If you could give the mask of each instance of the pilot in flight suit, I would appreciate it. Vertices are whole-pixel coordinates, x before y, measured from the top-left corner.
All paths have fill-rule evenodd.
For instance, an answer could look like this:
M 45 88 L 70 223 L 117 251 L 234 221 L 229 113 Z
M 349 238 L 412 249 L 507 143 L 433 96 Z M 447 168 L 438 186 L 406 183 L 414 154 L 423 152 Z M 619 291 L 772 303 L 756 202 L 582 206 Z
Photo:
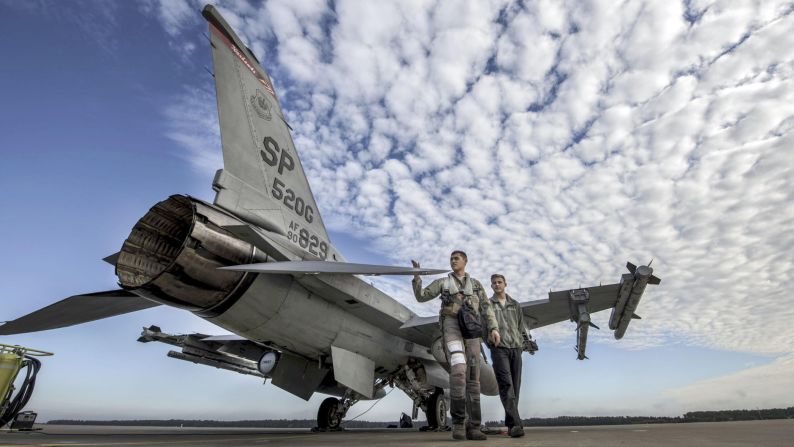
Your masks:
M 479 369 L 479 358 L 481 354 L 481 337 L 464 339 L 458 320 L 458 314 L 465 303 L 481 315 L 485 321 L 490 340 L 495 346 L 499 346 L 500 338 L 497 324 L 491 304 L 481 283 L 466 273 L 467 255 L 461 251 L 453 251 L 450 258 L 450 265 L 453 271 L 445 278 L 435 280 L 423 290 L 421 278 L 415 275 L 412 284 L 417 301 L 424 302 L 442 295 L 442 304 L 440 312 L 440 321 L 445 349 L 450 366 L 450 411 L 453 423 L 453 439 L 485 440 L 486 436 L 480 430 L 481 419 Z M 412 261 L 414 267 L 419 267 L 419 263 Z M 468 421 L 464 429 L 467 413 Z

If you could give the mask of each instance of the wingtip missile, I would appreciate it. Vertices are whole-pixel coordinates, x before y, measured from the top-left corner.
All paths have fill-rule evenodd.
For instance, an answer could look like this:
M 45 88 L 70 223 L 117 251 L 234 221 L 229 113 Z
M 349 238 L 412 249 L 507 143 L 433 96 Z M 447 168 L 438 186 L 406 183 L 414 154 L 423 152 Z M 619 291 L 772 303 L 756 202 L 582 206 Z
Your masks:
M 609 327 L 615 331 L 614 335 L 616 339 L 621 339 L 624 335 L 627 328 L 632 319 L 641 319 L 634 313 L 641 299 L 647 284 L 658 285 L 661 279 L 653 275 L 653 268 L 649 267 L 651 262 L 647 265 L 636 266 L 630 262 L 627 262 L 626 266 L 630 273 L 622 276 L 616 304 L 612 311 L 610 319 Z

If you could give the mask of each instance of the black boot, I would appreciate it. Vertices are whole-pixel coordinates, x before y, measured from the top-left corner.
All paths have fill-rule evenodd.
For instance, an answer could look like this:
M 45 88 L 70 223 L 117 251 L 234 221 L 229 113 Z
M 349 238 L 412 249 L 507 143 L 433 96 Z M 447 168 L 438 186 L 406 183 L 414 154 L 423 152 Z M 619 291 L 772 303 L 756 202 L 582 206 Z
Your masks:
M 481 409 L 479 399 L 479 395 L 474 398 L 470 399 L 469 416 L 469 420 L 466 429 L 466 439 L 471 440 L 486 440 L 487 436 L 481 431 Z
M 487 440 L 487 436 L 482 432 L 480 427 L 476 426 L 468 425 L 466 428 L 466 439 L 471 440 Z
M 453 424 L 452 435 L 453 439 L 458 440 L 463 440 L 467 438 L 464 430 L 464 426 L 466 413 L 466 403 L 465 399 L 459 398 L 450 398 L 450 412 Z

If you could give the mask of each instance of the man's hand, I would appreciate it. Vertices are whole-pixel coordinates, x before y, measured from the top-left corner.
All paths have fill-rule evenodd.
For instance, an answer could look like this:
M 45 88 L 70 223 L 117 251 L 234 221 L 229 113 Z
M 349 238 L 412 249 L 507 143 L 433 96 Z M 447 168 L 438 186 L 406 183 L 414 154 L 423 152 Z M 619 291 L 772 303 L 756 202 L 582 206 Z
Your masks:
M 414 260 L 411 260 L 412 266 L 414 268 L 420 268 L 420 263 Z M 420 278 L 421 277 L 417 274 L 414 275 L 414 280 L 419 280 Z
M 494 329 L 490 332 L 489 337 L 491 341 L 494 346 L 499 346 L 501 339 L 499 332 L 495 329 Z

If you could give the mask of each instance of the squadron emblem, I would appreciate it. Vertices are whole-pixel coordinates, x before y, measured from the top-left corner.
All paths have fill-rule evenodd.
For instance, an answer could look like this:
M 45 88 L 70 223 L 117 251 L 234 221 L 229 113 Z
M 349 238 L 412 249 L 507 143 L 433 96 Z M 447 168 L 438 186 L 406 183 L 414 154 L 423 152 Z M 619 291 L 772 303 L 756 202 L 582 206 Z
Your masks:
M 261 90 L 257 89 L 256 94 L 250 96 L 250 102 L 252 107 L 258 116 L 263 119 L 270 121 L 272 118 L 271 110 L 272 108 L 272 104 L 270 101 Z

